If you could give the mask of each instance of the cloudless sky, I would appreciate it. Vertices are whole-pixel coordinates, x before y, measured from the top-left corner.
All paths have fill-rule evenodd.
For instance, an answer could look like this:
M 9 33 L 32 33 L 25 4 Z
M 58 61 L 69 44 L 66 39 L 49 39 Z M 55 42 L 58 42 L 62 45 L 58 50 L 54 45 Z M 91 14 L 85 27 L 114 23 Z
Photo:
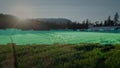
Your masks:
M 93 21 L 98 21 L 106 19 L 109 15 L 114 16 L 114 15 L 116 12 L 120 13 L 120 0 L 0 0 L 0 13 L 4 13 L 11 14 L 15 15 L 21 18 L 67 18 L 72 20 L 73 21 L 82 21 L 86 19 L 87 18 L 92 20 Z

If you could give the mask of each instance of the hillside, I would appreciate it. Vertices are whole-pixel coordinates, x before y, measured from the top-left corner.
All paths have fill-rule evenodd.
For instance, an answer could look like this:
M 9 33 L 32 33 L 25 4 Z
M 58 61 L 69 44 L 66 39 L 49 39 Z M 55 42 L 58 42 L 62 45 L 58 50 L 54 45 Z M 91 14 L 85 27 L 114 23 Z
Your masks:
M 0 29 L 16 28 L 18 29 L 27 30 L 49 30 L 56 29 L 54 30 L 60 29 L 64 29 L 68 28 L 68 24 L 71 24 L 73 22 L 71 20 L 63 18 L 45 18 L 31 19 L 20 20 L 20 19 L 12 15 L 4 14 L 0 14 Z
M 45 22 L 58 23 L 64 23 L 73 22 L 71 20 L 64 18 L 36 18 L 38 19 L 34 19 L 41 22 Z

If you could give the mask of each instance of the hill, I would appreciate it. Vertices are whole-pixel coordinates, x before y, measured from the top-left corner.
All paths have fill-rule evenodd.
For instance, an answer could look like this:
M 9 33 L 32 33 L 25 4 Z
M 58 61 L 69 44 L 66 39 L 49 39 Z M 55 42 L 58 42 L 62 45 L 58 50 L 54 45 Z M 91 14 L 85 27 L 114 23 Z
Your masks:
M 73 22 L 71 20 L 64 18 L 36 18 L 38 19 L 34 19 L 42 22 L 46 22 L 57 23 L 64 23 Z
M 18 29 L 27 30 L 44 30 L 59 29 L 64 29 L 68 28 L 68 24 L 72 23 L 72 21 L 68 19 L 62 18 L 45 18 L 31 19 L 27 19 L 22 21 L 18 19 L 20 18 L 18 18 L 12 15 L 4 14 L 0 14 L 0 29 L 16 28 Z

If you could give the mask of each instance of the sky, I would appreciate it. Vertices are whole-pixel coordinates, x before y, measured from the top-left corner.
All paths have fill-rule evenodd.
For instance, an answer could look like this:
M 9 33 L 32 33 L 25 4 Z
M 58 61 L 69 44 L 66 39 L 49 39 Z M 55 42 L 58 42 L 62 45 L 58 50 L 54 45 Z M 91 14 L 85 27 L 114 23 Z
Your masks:
M 118 12 L 120 15 L 120 0 L 0 0 L 0 13 L 11 14 L 17 16 L 22 19 L 27 18 L 65 18 L 69 19 L 73 21 L 77 21 L 79 22 L 84 20 L 88 18 L 89 19 L 93 21 L 99 21 L 107 19 L 107 18 L 109 15 L 113 17 L 116 12 Z

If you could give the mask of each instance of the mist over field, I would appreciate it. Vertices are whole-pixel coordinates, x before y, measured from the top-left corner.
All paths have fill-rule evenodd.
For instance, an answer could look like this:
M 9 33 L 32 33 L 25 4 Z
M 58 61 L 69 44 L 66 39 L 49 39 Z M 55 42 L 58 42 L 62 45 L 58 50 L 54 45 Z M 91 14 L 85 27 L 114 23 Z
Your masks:
M 54 43 L 63 44 L 71 44 L 86 43 L 94 43 L 109 44 L 119 44 L 120 42 L 120 33 L 119 35 L 120 31 L 119 30 L 114 32 L 115 31 L 104 32 L 100 32 L 80 31 L 64 30 L 58 30 L 42 31 L 38 31 L 28 30 L 24 31 L 15 29 L 8 29 L 6 30 L 0 30 L 0 44 L 5 44 L 12 43 L 10 37 L 12 37 L 14 43 L 18 45 L 34 44 L 56 44 Z

